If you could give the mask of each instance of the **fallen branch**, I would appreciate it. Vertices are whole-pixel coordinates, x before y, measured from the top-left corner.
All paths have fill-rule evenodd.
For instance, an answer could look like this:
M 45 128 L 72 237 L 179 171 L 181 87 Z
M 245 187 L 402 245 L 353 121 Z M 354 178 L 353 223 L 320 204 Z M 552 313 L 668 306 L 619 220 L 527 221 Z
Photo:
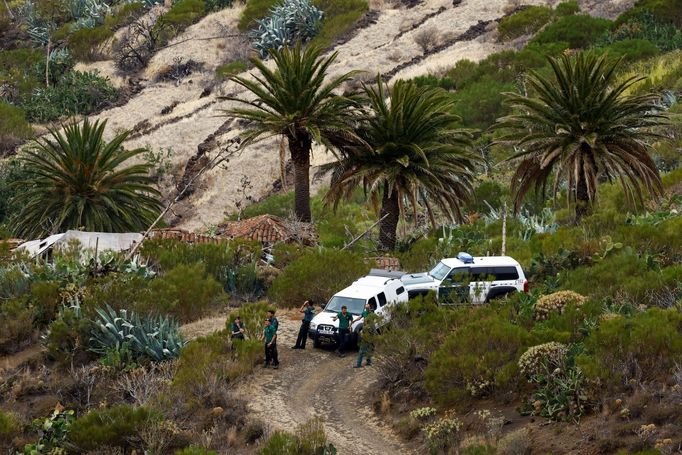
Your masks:
M 239 146 L 240 140 L 238 137 L 231 140 L 225 148 L 221 149 L 215 157 L 210 160 L 193 176 L 188 180 L 186 184 L 173 200 L 169 202 L 165 208 L 143 234 L 143 236 L 138 243 L 134 245 L 127 255 L 125 260 L 129 261 L 160 220 L 171 210 L 173 205 L 180 201 L 185 192 L 190 188 L 197 179 L 207 171 L 216 167 L 229 159 L 239 148 L 235 149 L 231 149 L 231 146 L 235 145 Z
M 384 216 L 374 223 L 366 230 L 365 231 L 342 248 L 341 250 L 345 250 L 350 247 L 366 235 L 376 226 L 387 217 L 390 213 L 386 213 Z

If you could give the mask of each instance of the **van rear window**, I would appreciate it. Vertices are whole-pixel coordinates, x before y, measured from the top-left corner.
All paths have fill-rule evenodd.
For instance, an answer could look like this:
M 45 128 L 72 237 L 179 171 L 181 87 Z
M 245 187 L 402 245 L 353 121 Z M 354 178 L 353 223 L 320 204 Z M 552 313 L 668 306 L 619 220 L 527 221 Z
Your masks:
M 396 289 L 396 294 L 399 295 L 400 295 L 405 292 L 405 288 L 401 286 Z

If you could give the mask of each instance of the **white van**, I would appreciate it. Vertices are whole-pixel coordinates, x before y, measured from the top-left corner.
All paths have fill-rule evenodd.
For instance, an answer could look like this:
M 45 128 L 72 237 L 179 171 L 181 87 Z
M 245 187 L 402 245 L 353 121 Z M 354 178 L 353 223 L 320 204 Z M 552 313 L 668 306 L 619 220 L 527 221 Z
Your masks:
M 341 310 L 342 306 L 346 306 L 348 311 L 355 318 L 361 314 L 367 302 L 376 314 L 382 316 L 384 322 L 389 316 L 387 309 L 397 302 L 407 302 L 408 294 L 400 278 L 405 273 L 401 272 L 391 272 L 372 268 L 369 275 L 358 279 L 349 286 L 333 296 L 325 306 L 322 312 L 316 315 L 311 322 L 309 330 L 309 336 L 313 341 L 315 347 L 319 347 L 322 343 L 337 343 L 339 320 L 332 320 Z M 355 335 L 364 322 L 360 320 L 351 326 L 351 333 Z M 355 341 L 355 336 L 352 336 L 351 342 Z
M 456 258 L 448 258 L 441 260 L 430 272 L 404 275 L 401 279 L 411 298 L 428 293 L 430 291 L 436 291 L 440 303 L 472 303 L 476 304 L 487 303 L 492 299 L 502 297 L 515 292 L 529 293 L 529 284 L 519 263 L 513 258 L 506 256 L 495 256 L 473 257 L 467 253 L 460 252 Z

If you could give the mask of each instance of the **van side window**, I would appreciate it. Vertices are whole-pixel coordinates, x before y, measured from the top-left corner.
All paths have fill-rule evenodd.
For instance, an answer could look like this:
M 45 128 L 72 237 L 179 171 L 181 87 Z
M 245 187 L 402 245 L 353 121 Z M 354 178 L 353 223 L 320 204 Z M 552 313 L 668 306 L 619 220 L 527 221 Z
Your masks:
M 489 268 L 487 267 L 472 267 L 471 272 L 471 280 L 472 282 L 481 281 L 486 281 L 487 278 L 489 274 Z
M 396 294 L 399 295 L 400 295 L 405 292 L 405 288 L 401 286 L 396 289 Z
M 378 294 L 378 296 L 379 306 L 383 307 L 386 304 L 387 300 L 384 292 L 382 292 Z
M 470 269 L 467 267 L 462 267 L 458 268 L 454 268 L 450 273 L 448 277 L 453 284 L 460 283 L 465 283 L 471 280 L 472 278 L 470 275 Z
M 373 297 L 369 299 L 368 302 L 372 311 L 376 310 L 377 306 L 376 300 L 375 297 Z
M 519 275 L 516 267 L 510 266 L 505 266 L 503 267 L 494 267 L 494 274 L 496 280 L 515 280 L 519 278 Z

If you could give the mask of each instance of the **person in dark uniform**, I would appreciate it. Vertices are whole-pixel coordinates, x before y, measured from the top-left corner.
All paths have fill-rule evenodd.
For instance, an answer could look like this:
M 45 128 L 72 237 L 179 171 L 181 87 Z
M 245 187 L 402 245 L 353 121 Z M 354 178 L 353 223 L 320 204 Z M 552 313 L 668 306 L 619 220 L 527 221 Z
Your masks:
M 234 342 L 234 340 L 245 340 L 245 328 L 243 323 L 241 320 L 239 315 L 237 315 L 234 321 L 231 326 L 231 338 Z
M 278 321 L 276 317 L 275 316 L 275 310 L 272 309 L 267 311 L 268 319 L 270 320 L 271 324 L 274 328 L 275 332 L 277 332 L 278 328 Z
M 275 316 L 275 309 L 271 309 L 267 311 L 268 319 L 273 330 L 276 335 L 278 330 L 279 325 L 278 320 Z M 273 367 L 277 369 L 279 364 L 278 357 L 277 344 L 276 342 L 277 338 L 276 336 L 272 344 L 271 351 L 273 362 Z
M 349 334 L 350 334 L 350 328 L 353 318 L 351 314 L 347 312 L 347 308 L 344 304 L 340 310 L 342 311 L 332 318 L 333 321 L 339 320 L 338 339 L 339 348 L 337 350 L 338 355 L 341 357 L 345 357 L 345 350 Z
M 298 336 L 295 344 L 291 349 L 305 349 L 310 324 L 315 314 L 314 305 L 312 301 L 306 300 L 302 306 L 299 311 L 304 314 Z
M 263 366 L 264 368 L 268 368 L 272 364 L 273 369 L 277 369 L 279 365 L 276 348 L 276 342 L 277 336 L 276 331 L 273 327 L 270 319 L 265 319 L 265 326 L 263 330 L 263 334 L 265 355 L 265 362 Z

